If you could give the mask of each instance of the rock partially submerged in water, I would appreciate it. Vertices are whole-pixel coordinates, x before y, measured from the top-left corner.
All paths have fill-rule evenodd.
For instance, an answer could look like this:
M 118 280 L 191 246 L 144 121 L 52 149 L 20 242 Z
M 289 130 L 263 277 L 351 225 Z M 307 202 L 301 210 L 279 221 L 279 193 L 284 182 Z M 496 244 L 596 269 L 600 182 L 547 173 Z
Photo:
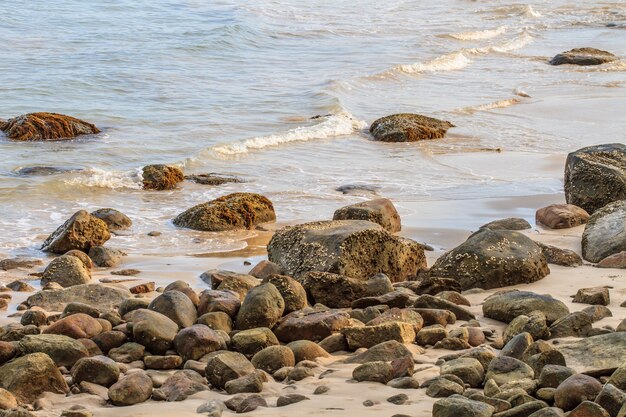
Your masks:
M 110 232 L 105 222 L 83 210 L 81 210 L 76 213 L 46 239 L 42 246 L 42 250 L 48 252 L 63 254 L 73 249 L 77 249 L 87 253 L 92 246 L 100 246 L 110 239 Z
M 184 180 L 184 175 L 182 170 L 178 167 L 160 164 L 144 166 L 142 175 L 143 179 L 143 188 L 147 190 L 170 190 L 176 188 L 176 185 Z
M 367 220 L 379 224 L 392 234 L 401 230 L 401 222 L 400 217 L 396 209 L 391 200 L 385 198 L 381 198 L 350 205 L 336 210 L 332 220 Z
M 241 183 L 242 181 L 240 178 L 233 176 L 222 175 L 211 173 L 207 174 L 197 174 L 185 176 L 185 180 L 191 181 L 202 185 L 217 186 L 222 185 L 228 183 Z
M 569 154 L 566 161 L 564 180 L 564 186 L 566 201 L 582 208 L 591 214 L 608 204 L 614 201 L 626 199 L 626 145 L 621 143 L 616 143 L 585 147 Z
M 14 171 L 15 174 L 19 176 L 46 176 L 79 171 L 82 169 L 78 168 L 57 167 L 51 166 L 29 166 L 27 167 L 22 167 Z
M 0 128 L 5 134 L 10 139 L 18 141 L 36 141 L 49 140 L 70 139 L 82 135 L 99 133 L 101 131 L 94 125 L 73 117 L 55 113 L 40 112 L 21 115 L 0 123 Z
M 224 231 L 242 229 L 250 229 L 259 224 L 275 221 L 276 217 L 272 202 L 264 196 L 253 193 L 233 193 L 202 204 L 197 205 L 178 215 L 172 222 L 177 226 L 203 231 Z
M 387 232 L 379 225 L 368 221 L 356 220 L 346 220 L 342 221 L 325 221 L 308 223 L 284 228 L 275 233 L 268 245 L 268 259 L 280 266 L 289 274 L 297 278 L 310 271 L 329 272 L 364 280 L 378 273 L 385 273 L 393 282 L 404 281 L 426 267 L 426 261 L 422 245 L 409 239 L 395 236 Z
M 609 204 L 594 213 L 589 219 L 582 236 L 582 252 L 583 258 L 591 262 L 599 262 L 608 256 L 613 255 L 626 250 L 626 200 L 621 200 Z
M 373 122 L 370 128 L 370 131 L 376 140 L 387 142 L 411 142 L 432 139 L 443 138 L 449 128 L 454 127 L 452 123 L 437 119 L 416 114 L 406 114 L 395 114 L 381 118 Z
M 617 58 L 613 53 L 593 48 L 586 47 L 582 48 L 577 48 L 558 54 L 552 58 L 549 62 L 552 65 L 561 65 L 565 64 L 585 66 L 599 65 L 617 60 Z
M 518 232 L 503 230 L 482 230 L 471 236 L 465 242 L 439 258 L 430 270 L 430 276 L 453 278 L 459 281 L 463 290 L 474 288 L 490 289 L 525 283 L 531 283 L 539 280 L 550 273 L 546 259 L 540 247 L 528 237 Z

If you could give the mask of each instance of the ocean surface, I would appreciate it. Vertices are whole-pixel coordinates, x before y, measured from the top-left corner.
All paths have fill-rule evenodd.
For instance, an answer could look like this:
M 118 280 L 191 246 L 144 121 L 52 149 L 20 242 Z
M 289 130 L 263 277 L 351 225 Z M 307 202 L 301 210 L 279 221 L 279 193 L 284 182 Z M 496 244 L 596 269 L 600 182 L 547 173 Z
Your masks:
M 554 194 L 562 191 L 562 160 L 567 153 L 585 145 L 626 141 L 626 1 L 565 0 L 507 1 L 426 0 L 416 1 L 208 1 L 30 1 L 23 6 L 0 0 L 5 12 L 0 15 L 0 119 L 36 111 L 52 111 L 80 117 L 101 127 L 102 134 L 64 142 L 14 143 L 0 135 L 0 255 L 36 254 L 42 239 L 78 209 L 117 208 L 135 220 L 132 232 L 117 237 L 114 246 L 140 254 L 194 254 L 242 248 L 241 233 L 215 235 L 181 230 L 170 224 L 173 217 L 191 206 L 234 191 L 260 192 L 272 199 L 281 223 L 329 218 L 335 209 L 374 194 L 345 195 L 335 189 L 344 185 L 366 185 L 378 195 L 393 198 L 403 215 L 404 203 L 423 201 L 451 201 L 441 220 L 451 226 L 464 213 L 464 200 Z M 377 118 L 397 112 L 414 112 L 449 120 L 456 125 L 443 140 L 398 144 L 373 142 L 366 128 Z M 187 174 L 212 172 L 240 176 L 246 183 L 212 187 L 188 183 L 173 192 L 142 192 L 140 168 L 151 163 L 179 164 Z M 605 49 L 621 57 L 617 62 L 595 67 L 549 66 L 546 61 L 558 52 L 585 46 Z M 154 229 L 164 233 L 157 239 L 145 235 Z M 55 167 L 43 173 L 24 168 Z

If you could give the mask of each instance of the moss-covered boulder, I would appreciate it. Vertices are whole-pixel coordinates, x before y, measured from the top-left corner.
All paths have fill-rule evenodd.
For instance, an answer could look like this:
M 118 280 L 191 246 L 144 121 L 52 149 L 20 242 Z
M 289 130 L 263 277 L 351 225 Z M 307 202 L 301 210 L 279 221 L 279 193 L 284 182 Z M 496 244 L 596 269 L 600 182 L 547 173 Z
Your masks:
M 154 165 L 149 165 L 144 167 L 142 172 L 143 182 L 143 188 L 147 190 L 170 190 L 175 188 L 177 184 L 184 180 L 184 175 L 182 170 L 178 167 L 159 164 Z
M 70 116 L 55 113 L 39 112 L 17 116 L 4 122 L 0 121 L 0 128 L 9 139 L 19 141 L 42 141 L 49 140 L 70 139 L 80 135 L 95 134 L 101 132 L 95 125 Z
M 370 131 L 376 140 L 387 142 L 411 142 L 423 140 L 443 138 L 449 128 L 454 127 L 453 123 L 421 115 L 404 113 L 406 114 L 395 114 L 381 118 L 373 122 L 370 128 Z
M 64 254 L 70 250 L 77 249 L 87 254 L 92 246 L 100 246 L 110 239 L 110 234 L 108 226 L 105 222 L 83 210 L 77 212 L 46 239 L 41 247 L 43 251 L 60 254 Z

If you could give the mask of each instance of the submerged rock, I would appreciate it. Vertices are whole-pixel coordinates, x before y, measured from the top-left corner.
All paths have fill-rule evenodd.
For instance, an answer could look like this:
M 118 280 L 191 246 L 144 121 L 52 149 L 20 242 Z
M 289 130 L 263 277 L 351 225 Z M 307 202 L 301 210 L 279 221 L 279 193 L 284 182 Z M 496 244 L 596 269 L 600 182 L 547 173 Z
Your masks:
M 586 47 L 582 48 L 577 48 L 558 54 L 552 58 L 549 62 L 550 65 L 561 65 L 565 64 L 585 66 L 599 65 L 617 60 L 617 58 L 613 53 L 593 48 Z
M 64 254 L 70 250 L 77 249 L 87 253 L 92 246 L 100 246 L 110 239 L 110 233 L 106 223 L 85 211 L 81 210 L 76 213 L 46 239 L 42 246 L 42 250 L 59 254 Z
M 240 178 L 233 176 L 220 175 L 211 173 L 207 174 L 198 174 L 185 176 L 185 180 L 191 181 L 199 184 L 206 185 L 215 186 L 222 185 L 228 183 L 239 183 L 243 181 Z
M 454 278 L 459 281 L 463 290 L 474 288 L 490 289 L 525 283 L 531 283 L 539 280 L 550 273 L 546 259 L 540 247 L 532 240 L 519 232 L 503 230 L 483 230 L 469 237 L 467 241 L 439 258 L 430 270 L 430 276 Z
M 626 199 L 626 145 L 621 143 L 614 143 L 585 147 L 569 154 L 566 161 L 564 179 L 564 189 L 567 203 L 577 205 L 591 214 L 612 202 Z
M 613 255 L 626 250 L 626 200 L 622 200 L 611 203 L 596 211 L 590 218 L 586 226 L 582 236 L 582 252 L 583 258 L 591 262 L 599 262 L 608 256 Z
M 172 222 L 177 226 L 203 231 L 222 231 L 244 229 L 251 229 L 258 224 L 275 221 L 276 217 L 272 202 L 264 196 L 252 193 L 233 193 L 202 204 L 197 205 L 178 215 Z
M 336 210 L 332 220 L 367 220 L 379 224 L 386 230 L 392 234 L 401 230 L 401 221 L 397 211 L 391 200 L 384 198 L 367 201 L 347 206 Z
M 17 116 L 3 123 L 0 120 L 0 128 L 5 134 L 10 139 L 18 141 L 37 141 L 48 140 L 69 139 L 80 135 L 93 134 L 99 133 L 101 131 L 94 125 L 73 117 L 55 113 L 39 112 Z
M 452 123 L 416 114 L 395 114 L 381 118 L 373 122 L 370 128 L 370 131 L 376 140 L 387 142 L 410 142 L 431 139 L 443 138 L 449 128 L 454 127 Z
M 427 266 L 422 245 L 409 239 L 391 235 L 379 225 L 368 221 L 356 220 L 327 221 L 308 223 L 284 228 L 276 232 L 268 245 L 268 254 L 269 260 L 281 266 L 289 274 L 298 278 L 307 272 L 314 271 L 329 272 L 359 279 L 364 279 L 378 273 L 384 273 L 394 282 L 405 280 Z
M 184 180 L 184 175 L 181 169 L 177 167 L 159 164 L 155 165 L 148 165 L 143 168 L 143 188 L 147 190 L 170 190 L 175 188 L 177 184 Z

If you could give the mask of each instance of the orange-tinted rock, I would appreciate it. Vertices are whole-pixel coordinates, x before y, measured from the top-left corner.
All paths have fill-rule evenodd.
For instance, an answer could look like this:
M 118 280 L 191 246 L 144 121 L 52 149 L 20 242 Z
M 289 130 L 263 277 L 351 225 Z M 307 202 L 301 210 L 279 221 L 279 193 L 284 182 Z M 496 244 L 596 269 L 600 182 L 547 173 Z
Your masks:
M 452 123 L 445 121 L 416 114 L 395 114 L 378 119 L 373 122 L 370 128 L 370 131 L 376 140 L 387 142 L 410 142 L 431 139 L 443 138 L 449 128 L 454 127 Z
M 570 204 L 554 204 L 537 210 L 536 215 L 536 222 L 544 225 L 552 229 L 558 229 L 569 228 L 584 224 L 586 223 L 589 218 L 589 214 L 583 209 L 577 206 Z
M 0 130 L 2 130 L 9 139 L 20 141 L 37 141 L 48 140 L 69 139 L 80 135 L 100 133 L 100 130 L 94 125 L 73 117 L 55 113 L 38 112 L 22 115 L 8 120 L 0 125 Z
M 184 175 L 181 169 L 173 166 L 164 165 L 158 164 L 160 165 L 148 165 L 143 168 L 143 188 L 149 190 L 170 190 L 175 188 L 177 184 L 184 180 Z
M 89 339 L 101 333 L 103 330 L 102 326 L 98 320 L 84 313 L 78 313 L 64 318 L 56 322 L 44 330 L 43 333 L 48 334 L 58 334 L 68 336 L 76 339 L 85 338 Z

